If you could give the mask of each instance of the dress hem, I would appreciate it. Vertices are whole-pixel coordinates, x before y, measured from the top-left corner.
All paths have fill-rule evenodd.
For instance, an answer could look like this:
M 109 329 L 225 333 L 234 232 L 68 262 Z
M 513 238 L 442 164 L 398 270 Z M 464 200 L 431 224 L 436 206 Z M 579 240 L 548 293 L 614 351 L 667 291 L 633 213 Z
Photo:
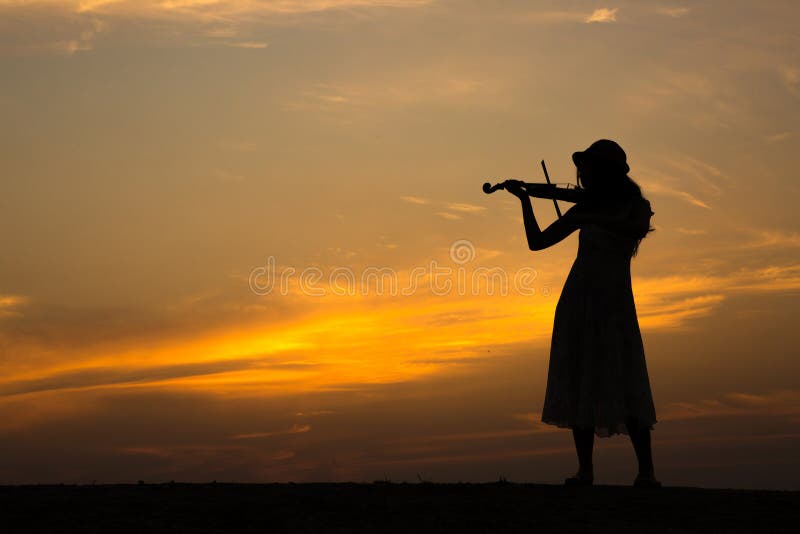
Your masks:
M 599 437 L 610 437 L 617 434 L 625 435 L 629 435 L 626 423 L 616 423 L 611 426 L 599 426 L 595 425 L 593 428 L 595 435 Z M 562 428 L 575 428 L 575 425 L 567 421 L 558 421 L 544 418 L 540 421 L 546 424 Z M 654 431 L 654 425 L 659 421 L 655 420 L 645 426 L 651 431 Z

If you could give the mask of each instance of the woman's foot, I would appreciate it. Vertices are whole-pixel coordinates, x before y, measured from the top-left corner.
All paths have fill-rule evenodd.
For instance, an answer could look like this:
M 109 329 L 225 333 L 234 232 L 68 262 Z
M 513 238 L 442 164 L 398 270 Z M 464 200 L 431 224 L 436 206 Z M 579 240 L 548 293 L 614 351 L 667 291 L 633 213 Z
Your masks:
M 593 486 L 593 474 L 590 472 L 585 472 L 579 471 L 573 476 L 565 479 L 564 484 L 566 486 Z
M 661 487 L 661 482 L 656 479 L 653 472 L 651 471 L 649 472 L 640 472 L 637 476 L 633 484 L 634 487 L 651 487 L 649 488 Z

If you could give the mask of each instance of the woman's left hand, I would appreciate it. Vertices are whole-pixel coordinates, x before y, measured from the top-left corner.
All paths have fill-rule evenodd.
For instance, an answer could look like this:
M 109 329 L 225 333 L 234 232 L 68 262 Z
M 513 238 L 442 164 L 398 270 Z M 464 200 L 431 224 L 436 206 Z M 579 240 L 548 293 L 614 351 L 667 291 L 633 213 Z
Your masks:
M 510 179 L 503 182 L 505 190 L 517 197 L 523 199 L 528 197 L 528 193 L 524 189 L 524 182 L 520 180 L 516 180 Z

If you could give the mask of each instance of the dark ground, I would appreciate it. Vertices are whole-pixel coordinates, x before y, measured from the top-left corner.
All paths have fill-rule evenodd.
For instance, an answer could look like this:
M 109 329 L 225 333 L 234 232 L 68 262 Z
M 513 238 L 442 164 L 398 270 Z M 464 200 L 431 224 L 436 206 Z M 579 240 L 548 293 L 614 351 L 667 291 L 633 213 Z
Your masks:
M 800 492 L 760 491 L 683 488 L 639 489 L 617 486 L 599 486 L 584 488 L 502 482 L 481 484 L 379 483 L 247 484 L 212 483 L 206 484 L 52 485 L 0 486 L 0 530 L 5 533 L 58 532 L 187 532 L 210 533 L 237 532 L 411 532 L 699 532 L 799 532 L 800 522 Z

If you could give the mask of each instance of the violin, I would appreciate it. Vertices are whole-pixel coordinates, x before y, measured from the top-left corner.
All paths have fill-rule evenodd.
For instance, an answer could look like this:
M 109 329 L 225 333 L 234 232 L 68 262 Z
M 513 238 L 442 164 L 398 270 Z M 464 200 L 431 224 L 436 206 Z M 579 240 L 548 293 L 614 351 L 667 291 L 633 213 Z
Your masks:
M 539 198 L 552 199 L 559 219 L 562 215 L 557 200 L 562 200 L 574 203 L 587 199 L 589 195 L 584 188 L 571 184 L 567 184 L 561 187 L 557 184 L 551 183 L 549 177 L 544 160 L 541 163 L 547 183 L 524 183 L 523 188 L 529 196 Z M 483 193 L 490 194 L 498 190 L 505 189 L 505 183 L 502 182 L 492 185 L 488 182 L 483 184 Z
M 547 199 L 560 200 L 576 203 L 581 201 L 587 198 L 587 190 L 570 183 L 562 186 L 552 183 L 524 183 L 522 187 L 531 197 Z M 504 181 L 493 185 L 487 182 L 483 184 L 483 193 L 490 194 L 505 189 Z

